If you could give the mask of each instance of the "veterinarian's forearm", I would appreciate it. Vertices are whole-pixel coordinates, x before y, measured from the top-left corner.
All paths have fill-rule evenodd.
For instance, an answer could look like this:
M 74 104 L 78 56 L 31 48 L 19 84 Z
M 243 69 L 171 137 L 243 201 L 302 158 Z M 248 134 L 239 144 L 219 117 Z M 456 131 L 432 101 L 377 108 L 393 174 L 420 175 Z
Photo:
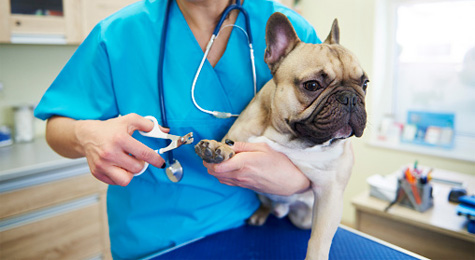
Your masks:
M 77 137 L 76 133 L 79 122 L 73 119 L 65 117 L 54 116 L 47 120 L 46 135 L 46 139 L 51 148 L 56 152 L 61 155 L 65 157 L 72 158 L 76 158 L 83 157 L 84 153 Z

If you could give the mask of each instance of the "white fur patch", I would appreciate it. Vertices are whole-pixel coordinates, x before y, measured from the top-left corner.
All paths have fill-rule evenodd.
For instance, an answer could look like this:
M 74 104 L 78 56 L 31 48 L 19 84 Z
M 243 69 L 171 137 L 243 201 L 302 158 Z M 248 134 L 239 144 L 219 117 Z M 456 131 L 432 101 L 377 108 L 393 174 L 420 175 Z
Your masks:
M 273 149 L 284 154 L 314 183 L 324 183 L 330 179 L 336 177 L 334 172 L 330 172 L 326 169 L 332 169 L 336 168 L 328 165 L 334 163 L 342 154 L 344 150 L 345 144 L 348 140 L 340 140 L 338 144 L 330 145 L 317 145 L 313 147 L 301 149 L 302 148 L 294 148 L 282 145 L 263 136 L 249 138 L 248 142 L 255 143 L 266 143 Z M 325 173 L 331 173 L 329 174 L 323 174 Z

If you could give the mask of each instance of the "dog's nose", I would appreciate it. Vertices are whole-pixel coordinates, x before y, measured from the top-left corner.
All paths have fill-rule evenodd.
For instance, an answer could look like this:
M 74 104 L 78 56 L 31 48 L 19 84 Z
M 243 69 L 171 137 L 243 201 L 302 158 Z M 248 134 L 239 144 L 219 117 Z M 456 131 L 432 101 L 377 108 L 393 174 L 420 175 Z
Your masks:
M 342 92 L 336 95 L 336 100 L 340 103 L 346 106 L 351 110 L 357 103 L 357 96 L 355 93 L 346 91 L 344 92 Z

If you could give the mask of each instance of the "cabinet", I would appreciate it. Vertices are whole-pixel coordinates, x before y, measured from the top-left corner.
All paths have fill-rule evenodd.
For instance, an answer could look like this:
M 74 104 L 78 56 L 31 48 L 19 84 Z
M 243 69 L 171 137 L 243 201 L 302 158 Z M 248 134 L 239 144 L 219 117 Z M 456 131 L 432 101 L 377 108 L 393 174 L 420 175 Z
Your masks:
M 36 43 L 59 44 L 80 44 L 97 22 L 124 7 L 138 0 L 49 0 L 0 0 L 0 43 Z
M 82 29 L 84 33 L 84 38 L 88 34 L 99 21 L 122 8 L 135 2 L 138 0 L 82 0 Z
M 0 164 L 2 168 L 0 175 L 0 259 L 110 259 L 110 246 L 108 234 L 106 203 L 106 192 L 107 186 L 90 175 L 86 160 L 72 160 L 60 158 L 47 148 L 45 141 L 27 144 L 17 144 L 7 149 L 0 149 Z

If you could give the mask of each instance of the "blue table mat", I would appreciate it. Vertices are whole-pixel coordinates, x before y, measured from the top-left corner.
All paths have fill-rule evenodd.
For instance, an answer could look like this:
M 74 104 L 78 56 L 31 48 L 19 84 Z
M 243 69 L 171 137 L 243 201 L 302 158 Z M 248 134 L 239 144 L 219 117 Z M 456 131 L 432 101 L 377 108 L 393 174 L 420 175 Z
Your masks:
M 310 236 L 310 230 L 301 230 L 295 227 L 287 218 L 283 219 L 278 219 L 271 216 L 264 226 L 259 227 L 251 226 L 244 226 L 214 234 L 153 258 L 154 260 L 175 259 L 205 259 L 209 260 L 234 259 L 267 259 L 271 260 L 286 259 L 304 259 L 306 255 L 307 243 Z M 417 259 L 417 258 L 354 233 L 340 227 L 333 238 L 329 259 L 399 259 L 403 260 L 408 259 Z

